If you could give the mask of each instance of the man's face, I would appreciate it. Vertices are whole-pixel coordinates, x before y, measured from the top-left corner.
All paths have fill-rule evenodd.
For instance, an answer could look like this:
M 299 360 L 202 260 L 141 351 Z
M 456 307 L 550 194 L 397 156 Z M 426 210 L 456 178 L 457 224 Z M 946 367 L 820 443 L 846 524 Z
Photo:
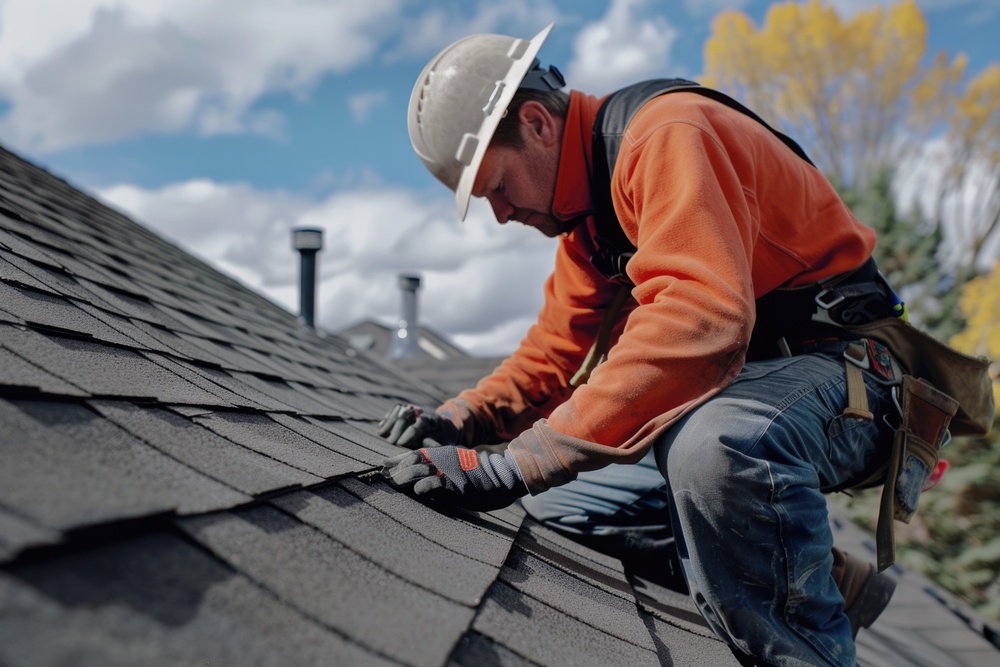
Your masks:
M 522 145 L 517 147 L 492 145 L 487 149 L 472 188 L 473 196 L 486 198 L 490 203 L 498 222 L 502 224 L 512 220 L 534 228 L 549 237 L 555 237 L 568 229 L 566 223 L 553 216 L 552 209 L 561 145 L 559 132 L 553 133 L 552 118 L 538 120 L 533 114 L 539 113 L 537 109 L 528 112 L 529 122 L 521 124 Z

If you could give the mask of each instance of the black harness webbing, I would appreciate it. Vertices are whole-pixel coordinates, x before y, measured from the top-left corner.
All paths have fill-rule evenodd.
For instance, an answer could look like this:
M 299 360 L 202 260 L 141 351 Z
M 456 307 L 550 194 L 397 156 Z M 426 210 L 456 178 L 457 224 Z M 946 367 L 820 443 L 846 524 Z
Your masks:
M 756 300 L 757 318 L 747 355 L 748 360 L 767 358 L 798 351 L 790 348 L 805 338 L 849 338 L 841 325 L 859 324 L 883 317 L 898 316 L 902 311 L 900 302 L 879 272 L 873 260 L 869 260 L 856 270 L 804 288 L 775 290 Z M 625 234 L 615 213 L 611 196 L 611 180 L 625 130 L 635 114 L 644 104 L 661 95 L 673 92 L 694 92 L 719 102 L 757 121 L 804 161 L 815 166 L 803 149 L 793 139 L 773 128 L 755 113 L 728 95 L 684 79 L 661 79 L 642 82 L 625 88 L 609 96 L 600 107 L 592 130 L 593 172 L 591 179 L 591 194 L 594 201 L 597 250 L 591 258 L 593 265 L 608 279 L 627 287 L 633 286 L 626 273 L 626 265 L 636 249 Z
M 595 267 L 611 280 L 625 284 L 628 280 L 624 269 L 635 248 L 624 233 L 615 214 L 611 197 L 611 178 L 621 146 L 623 134 L 634 115 L 642 106 L 654 98 L 667 93 L 685 91 L 699 94 L 719 102 L 752 118 L 770 131 L 796 154 L 811 165 L 813 164 L 803 149 L 788 136 L 774 129 L 755 113 L 728 95 L 686 79 L 675 78 L 650 80 L 629 86 L 610 95 L 600 107 L 593 126 L 592 141 L 594 169 L 591 178 L 591 191 L 595 209 L 598 251 L 592 258 Z

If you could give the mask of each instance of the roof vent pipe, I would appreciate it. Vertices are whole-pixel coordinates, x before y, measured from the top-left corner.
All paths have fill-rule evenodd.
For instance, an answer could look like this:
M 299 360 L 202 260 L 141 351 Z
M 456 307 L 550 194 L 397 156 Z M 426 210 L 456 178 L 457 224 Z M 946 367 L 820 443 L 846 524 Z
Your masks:
M 421 283 L 421 276 L 409 274 L 399 274 L 398 283 L 401 293 L 401 313 L 396 332 L 389 346 L 388 359 L 395 360 L 420 356 L 419 339 L 419 329 L 417 309 L 417 292 Z
M 301 323 L 310 328 L 315 328 L 315 313 L 316 275 L 317 254 L 323 245 L 323 233 L 321 229 L 313 228 L 297 228 L 293 230 L 293 248 L 300 253 L 300 282 L 299 286 L 300 304 L 299 318 Z

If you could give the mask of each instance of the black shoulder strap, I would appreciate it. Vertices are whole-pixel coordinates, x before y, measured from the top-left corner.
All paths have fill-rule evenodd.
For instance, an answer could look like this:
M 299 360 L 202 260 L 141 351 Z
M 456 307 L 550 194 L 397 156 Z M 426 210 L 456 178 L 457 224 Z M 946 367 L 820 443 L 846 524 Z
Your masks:
M 774 129 L 755 113 L 728 95 L 686 79 L 658 79 L 638 83 L 611 94 L 600 107 L 592 131 L 593 171 L 591 179 L 591 191 L 595 209 L 598 251 L 592 259 L 595 266 L 609 279 L 619 282 L 626 281 L 625 265 L 635 250 L 622 229 L 614 211 L 611 195 L 611 178 L 621 145 L 624 132 L 635 113 L 645 104 L 654 98 L 666 93 L 682 91 L 695 92 L 724 104 L 754 119 L 769 130 L 796 154 L 811 165 L 813 164 L 801 147 L 788 136 Z

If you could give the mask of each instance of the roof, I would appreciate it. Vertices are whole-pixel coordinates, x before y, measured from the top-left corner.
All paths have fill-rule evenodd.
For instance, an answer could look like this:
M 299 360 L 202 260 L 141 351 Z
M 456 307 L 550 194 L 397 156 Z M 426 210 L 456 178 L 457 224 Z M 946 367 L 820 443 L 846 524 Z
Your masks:
M 380 460 L 398 451 L 375 436 L 376 421 L 397 401 L 437 402 L 444 391 L 369 354 L 352 349 L 345 339 L 302 328 L 294 316 L 36 166 L 0 149 L 0 546 L 0 663 L 6 666 L 231 664 L 458 665 L 736 665 L 727 648 L 711 635 L 686 596 L 627 574 L 621 562 L 577 544 L 530 521 L 518 507 L 479 515 L 425 505 L 386 485 L 378 474 Z M 979 628 L 946 612 L 953 633 L 942 647 L 971 646 L 966 663 L 996 655 Z M 892 626 L 892 640 L 934 642 L 924 628 Z M 944 605 L 916 589 L 917 603 L 940 609 Z M 891 656 L 872 665 L 908 664 Z
M 353 347 L 360 350 L 369 350 L 378 355 L 387 356 L 396 330 L 373 320 L 364 320 L 338 331 L 337 334 L 348 340 Z M 447 336 L 426 325 L 418 325 L 419 335 L 414 357 L 411 358 L 440 361 L 445 361 L 469 356 L 467 352 L 453 343 Z

